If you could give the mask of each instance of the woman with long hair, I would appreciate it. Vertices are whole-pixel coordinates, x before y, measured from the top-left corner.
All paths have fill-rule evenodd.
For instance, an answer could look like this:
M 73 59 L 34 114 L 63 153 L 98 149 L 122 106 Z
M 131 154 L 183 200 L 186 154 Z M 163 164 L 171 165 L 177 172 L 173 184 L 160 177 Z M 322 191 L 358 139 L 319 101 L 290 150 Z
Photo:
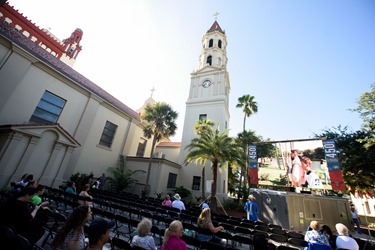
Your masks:
M 170 223 L 170 225 L 165 231 L 163 242 L 161 249 L 162 250 L 187 250 L 187 248 L 186 244 L 181 238 L 184 233 L 182 224 L 179 220 L 174 220 L 174 221 Z
M 225 229 L 221 226 L 215 227 L 214 226 L 211 219 L 211 210 L 208 208 L 204 208 L 198 218 L 197 223 L 199 228 L 208 230 L 212 233 L 214 234 Z M 221 243 L 222 239 L 219 238 L 211 235 L 207 235 L 203 233 L 199 233 L 197 238 L 201 241 L 211 241 L 217 243 Z
M 91 220 L 92 216 L 91 210 L 89 206 L 78 206 L 72 213 L 68 218 L 65 224 L 58 233 L 54 239 L 51 244 L 51 248 L 55 250 L 81 250 L 85 249 L 85 243 L 84 226 L 87 221 Z

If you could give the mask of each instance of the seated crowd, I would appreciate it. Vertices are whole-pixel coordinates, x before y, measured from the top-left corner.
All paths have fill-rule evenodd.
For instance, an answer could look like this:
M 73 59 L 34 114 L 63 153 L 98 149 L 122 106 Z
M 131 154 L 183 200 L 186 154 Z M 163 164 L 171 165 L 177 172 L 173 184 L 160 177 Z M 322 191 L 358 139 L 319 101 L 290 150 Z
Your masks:
M 129 248 L 140 249 L 158 249 L 167 250 L 171 249 L 186 250 L 188 245 L 198 246 L 194 244 L 212 243 L 213 249 L 234 248 L 242 243 L 241 236 L 248 240 L 248 245 L 255 245 L 256 233 L 263 236 L 266 246 L 271 246 L 268 235 L 274 233 L 268 225 L 259 221 L 254 222 L 243 218 L 234 218 L 213 213 L 206 202 L 202 202 L 199 208 L 186 208 L 179 194 L 175 193 L 173 202 L 169 195 L 165 195 L 164 200 L 155 200 L 147 206 L 142 206 L 142 202 L 136 203 L 137 198 L 131 199 L 108 191 L 93 189 L 86 183 L 78 193 L 74 182 L 68 182 L 65 190 L 61 191 L 38 184 L 34 181 L 32 175 L 24 175 L 20 181 L 12 183 L 12 196 L 1 203 L 0 210 L 0 226 L 7 228 L 16 235 L 20 235 L 28 241 L 30 246 L 38 245 L 42 248 L 47 241 L 50 234 L 46 237 L 48 226 L 50 210 L 54 213 L 63 213 L 67 216 L 60 228 L 54 228 L 55 232 L 49 244 L 52 249 L 105 249 L 105 245 L 111 241 L 110 232 L 115 236 L 111 238 L 120 238 L 120 223 L 119 217 L 124 216 L 127 220 L 136 219 L 136 226 L 132 227 L 129 222 L 128 229 L 125 233 Z M 340 223 L 336 224 L 337 235 L 333 234 L 330 228 L 326 225 L 320 226 L 319 221 L 311 221 L 309 229 L 302 240 L 301 246 L 309 247 L 314 246 L 320 249 L 359 249 L 357 241 L 350 237 L 347 227 Z M 17 249 L 11 244 L 15 244 L 16 240 L 3 237 L 3 242 L 8 249 Z M 287 230 L 280 229 L 287 239 L 281 243 L 293 245 L 293 241 L 288 241 L 289 234 Z M 155 225 L 160 231 L 160 240 L 156 242 L 154 229 Z M 258 231 L 256 226 L 263 226 L 268 229 L 262 232 Z M 59 207 L 59 196 L 63 197 L 63 208 Z M 126 210 L 125 203 L 136 208 L 133 210 Z M 141 214 L 142 210 L 149 210 L 149 214 Z M 161 216 L 159 220 L 155 219 L 158 212 Z M 51 189 L 51 193 L 45 191 Z

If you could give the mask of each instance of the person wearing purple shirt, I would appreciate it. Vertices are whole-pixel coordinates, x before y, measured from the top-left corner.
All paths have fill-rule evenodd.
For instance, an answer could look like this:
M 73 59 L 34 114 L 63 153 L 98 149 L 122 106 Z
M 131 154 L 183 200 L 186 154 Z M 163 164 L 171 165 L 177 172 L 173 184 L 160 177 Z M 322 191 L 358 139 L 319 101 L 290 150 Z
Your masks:
M 188 249 L 185 242 L 181 239 L 182 235 L 184 234 L 183 227 L 181 222 L 175 219 L 165 231 L 163 242 L 161 249 L 162 250 L 186 250 Z
M 162 206 L 172 207 L 172 201 L 170 200 L 170 196 L 169 195 L 165 195 L 165 198 L 163 202 L 162 201 Z

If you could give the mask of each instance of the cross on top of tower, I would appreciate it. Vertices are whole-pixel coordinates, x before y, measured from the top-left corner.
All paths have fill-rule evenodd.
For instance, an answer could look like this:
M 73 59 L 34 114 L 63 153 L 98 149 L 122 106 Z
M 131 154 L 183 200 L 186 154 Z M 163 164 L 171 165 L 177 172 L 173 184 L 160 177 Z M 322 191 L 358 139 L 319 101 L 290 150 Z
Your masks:
M 215 21 L 217 21 L 217 16 L 221 13 L 216 12 L 213 16 L 215 16 Z
M 155 90 L 155 88 L 153 86 L 151 90 L 150 89 L 151 93 L 151 99 L 153 95 L 153 93 Z

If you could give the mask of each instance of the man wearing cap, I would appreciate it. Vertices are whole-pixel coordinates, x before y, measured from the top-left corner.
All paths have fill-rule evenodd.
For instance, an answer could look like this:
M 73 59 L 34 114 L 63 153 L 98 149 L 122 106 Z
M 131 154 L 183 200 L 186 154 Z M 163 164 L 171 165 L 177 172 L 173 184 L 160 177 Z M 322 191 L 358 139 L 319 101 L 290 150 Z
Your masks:
M 181 200 L 181 198 L 179 194 L 177 192 L 174 196 L 175 200 L 172 203 L 172 207 L 173 207 L 177 208 L 181 210 L 185 210 L 185 208 L 184 204 Z
M 248 201 L 245 204 L 244 209 L 247 213 L 247 219 L 254 222 L 258 221 L 258 207 L 256 203 L 254 202 L 255 198 L 254 196 L 250 194 L 248 197 Z
M 103 219 L 96 219 L 98 220 L 93 220 L 89 227 L 88 234 L 89 241 L 89 245 L 88 250 L 102 250 L 104 245 L 108 242 L 109 238 L 109 229 L 113 227 L 115 223 L 113 221 L 109 222 Z

